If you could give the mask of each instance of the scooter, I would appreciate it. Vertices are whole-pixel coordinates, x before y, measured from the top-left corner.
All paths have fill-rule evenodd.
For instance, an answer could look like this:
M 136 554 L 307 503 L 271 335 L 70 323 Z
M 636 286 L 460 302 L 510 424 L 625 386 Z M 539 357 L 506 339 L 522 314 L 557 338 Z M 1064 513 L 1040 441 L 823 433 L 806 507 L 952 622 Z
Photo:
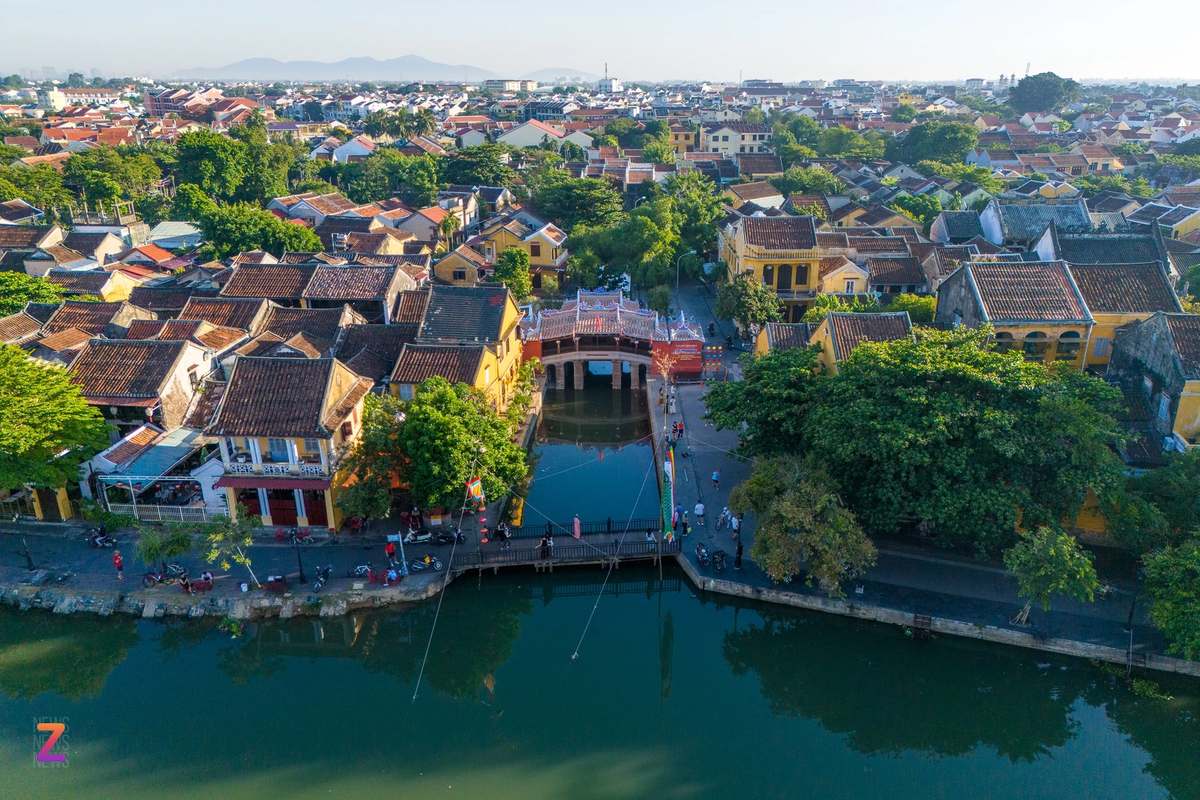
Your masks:
M 116 542 L 115 538 L 107 534 L 104 526 L 92 529 L 88 538 L 88 542 L 91 547 L 98 548 L 110 548 L 114 546 Z
M 713 338 L 716 334 L 716 332 L 714 323 L 710 322 L 707 327 L 708 336 Z
M 433 537 L 432 531 L 420 531 L 410 528 L 404 539 L 405 544 L 420 544 L 432 542 Z
M 423 558 L 414 558 L 410 564 L 410 569 L 415 572 L 423 571 L 427 568 L 432 567 L 435 571 L 439 571 L 444 567 L 439 559 L 428 555 Z
M 439 532 L 435 538 L 434 543 L 438 545 L 465 544 L 466 540 L 465 535 L 458 528 L 450 532 Z
M 696 555 L 699 565 L 705 569 L 709 568 L 711 561 L 709 553 L 706 547 L 702 544 L 698 543 L 696 549 Z
M 315 593 L 319 593 L 324 585 L 330 577 L 333 568 L 331 564 L 325 567 L 317 569 L 317 578 L 313 586 L 313 590 Z
M 727 563 L 727 557 L 725 551 L 721 549 L 717 549 L 712 554 L 712 568 L 715 574 L 722 572 L 726 569 Z

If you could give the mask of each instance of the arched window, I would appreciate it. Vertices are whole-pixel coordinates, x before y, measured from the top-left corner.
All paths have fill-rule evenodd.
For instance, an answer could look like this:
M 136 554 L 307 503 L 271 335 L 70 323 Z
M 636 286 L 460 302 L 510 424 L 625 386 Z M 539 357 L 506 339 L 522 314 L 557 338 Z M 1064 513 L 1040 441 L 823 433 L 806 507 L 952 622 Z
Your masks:
M 1056 360 L 1065 361 L 1073 361 L 1078 357 L 1081 347 L 1081 336 L 1079 332 L 1073 331 L 1068 331 L 1061 334 L 1058 341 L 1057 348 Z
M 1049 344 L 1049 340 L 1046 333 L 1034 331 L 1026 335 L 1024 340 L 1023 349 L 1026 359 L 1032 361 L 1039 361 L 1044 360 Z
M 1013 346 L 1014 342 L 1014 338 L 1012 334 L 1007 332 L 997 332 L 993 338 L 993 344 L 994 348 L 997 352 L 1004 353 L 1008 352 Z
M 763 286 L 774 286 L 774 275 L 775 269 L 774 265 L 764 265 L 763 270 Z

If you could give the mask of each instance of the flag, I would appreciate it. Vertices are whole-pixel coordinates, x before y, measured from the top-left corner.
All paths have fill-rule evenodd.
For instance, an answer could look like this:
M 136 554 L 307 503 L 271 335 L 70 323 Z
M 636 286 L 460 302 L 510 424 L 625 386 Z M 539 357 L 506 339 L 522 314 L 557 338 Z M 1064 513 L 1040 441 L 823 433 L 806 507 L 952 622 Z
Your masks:
M 573 521 L 573 534 L 574 538 L 579 539 L 581 536 L 581 523 L 577 514 Z
M 476 503 L 481 504 L 485 502 L 484 493 L 481 481 L 477 476 L 467 483 L 467 489 L 471 497 Z

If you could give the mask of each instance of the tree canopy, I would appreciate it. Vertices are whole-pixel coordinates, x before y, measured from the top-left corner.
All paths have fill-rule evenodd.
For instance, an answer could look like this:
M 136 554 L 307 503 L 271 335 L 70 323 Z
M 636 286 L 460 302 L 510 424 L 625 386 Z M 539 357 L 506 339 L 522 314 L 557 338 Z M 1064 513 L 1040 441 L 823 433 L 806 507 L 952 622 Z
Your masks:
M 78 465 L 108 445 L 106 424 L 97 410 L 88 405 L 64 369 L 31 358 L 17 346 L 2 346 L 0 350 L 0 487 L 14 489 L 28 483 L 39 487 L 59 488 L 79 479 Z
M 572 233 L 577 226 L 608 226 L 620 221 L 623 213 L 623 202 L 619 193 L 605 180 L 593 178 L 572 178 L 565 173 L 555 170 L 555 179 L 537 190 L 533 198 L 534 206 L 565 231 Z
M 887 156 L 889 160 L 912 164 L 928 160 L 952 164 L 961 163 L 978 142 L 978 131 L 969 124 L 953 122 L 931 121 L 912 126 L 906 133 L 888 143 Z
M 712 312 L 719 318 L 732 319 L 745 329 L 756 329 L 767 322 L 776 322 L 782 320 L 782 305 L 778 297 L 772 290 L 750 276 L 742 275 L 731 281 L 720 285 Z
M 1032 532 L 1023 532 L 1015 545 L 1005 552 L 1004 561 L 1007 568 L 1017 576 L 1019 584 L 1019 595 L 1028 599 L 1026 605 L 1018 615 L 1017 621 L 1023 624 L 1027 619 L 1030 608 L 1035 603 L 1047 611 L 1055 594 L 1060 594 L 1083 601 L 1092 601 L 1098 581 L 1092 562 L 1091 554 L 1083 550 L 1073 536 L 1050 526 L 1041 526 Z
M 446 183 L 471 186 L 508 187 L 516 177 L 516 172 L 506 164 L 503 157 L 507 151 L 502 145 L 487 143 L 478 146 L 462 148 L 446 159 L 443 177 Z
M 1200 660 L 1200 539 L 1192 538 L 1180 544 L 1157 551 L 1144 560 L 1147 588 L 1151 597 L 1151 616 L 1155 623 L 1173 641 L 1167 650 L 1193 660 Z
M 63 290 L 61 286 L 51 283 L 43 278 L 35 277 L 22 272 L 0 272 L 0 316 L 11 315 L 23 309 L 27 303 L 51 303 L 62 302 Z
M 1064 79 L 1052 72 L 1045 72 L 1023 77 L 1011 91 L 1008 104 L 1015 110 L 1022 113 L 1039 111 L 1048 112 L 1058 111 L 1064 106 L 1079 99 L 1082 89 L 1079 83 L 1069 79 Z
M 523 301 L 531 295 L 533 287 L 530 269 L 530 258 L 528 252 L 518 247 L 508 247 L 499 256 L 494 267 L 493 280 L 505 284 L 518 302 Z
M 768 178 L 768 182 L 786 197 L 795 194 L 809 194 L 836 195 L 844 193 L 846 188 L 844 183 L 823 167 L 798 167 L 794 166 L 787 169 L 783 174 Z

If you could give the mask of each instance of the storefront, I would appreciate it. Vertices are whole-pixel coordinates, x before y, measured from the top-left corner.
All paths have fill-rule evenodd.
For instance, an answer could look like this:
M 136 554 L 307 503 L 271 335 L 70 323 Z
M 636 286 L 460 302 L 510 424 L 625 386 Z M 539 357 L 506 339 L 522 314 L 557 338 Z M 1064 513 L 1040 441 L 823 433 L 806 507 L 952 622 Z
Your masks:
M 248 515 L 261 515 L 265 526 L 336 528 L 340 517 L 333 506 L 330 480 L 297 478 L 269 478 L 227 475 L 217 481 L 217 487 L 226 489 L 231 507 L 243 506 Z

